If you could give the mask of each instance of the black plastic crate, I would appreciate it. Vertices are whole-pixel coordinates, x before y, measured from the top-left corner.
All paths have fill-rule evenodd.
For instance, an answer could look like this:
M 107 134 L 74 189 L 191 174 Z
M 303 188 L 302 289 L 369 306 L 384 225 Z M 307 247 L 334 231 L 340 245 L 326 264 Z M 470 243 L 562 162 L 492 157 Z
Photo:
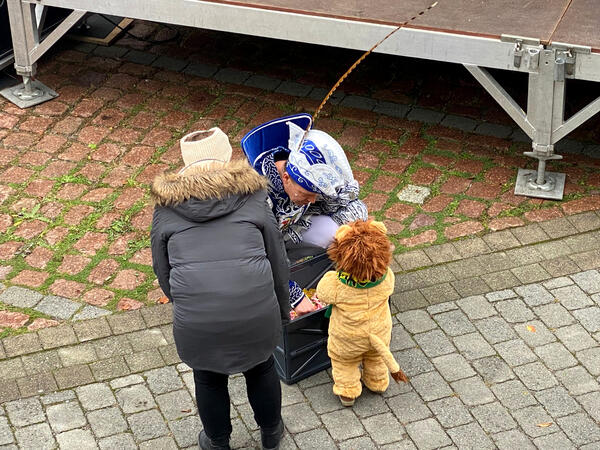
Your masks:
M 325 317 L 326 307 L 295 319 L 283 326 L 282 335 L 274 353 L 277 371 L 280 378 L 285 384 L 292 384 L 330 367 L 331 363 L 327 353 L 327 346 L 329 319 Z M 332 263 L 325 252 L 321 248 L 321 253 L 315 255 L 303 256 L 308 251 L 296 250 L 289 250 L 288 255 L 293 262 L 290 266 L 291 278 L 304 288 L 314 288 L 325 272 L 332 269 Z

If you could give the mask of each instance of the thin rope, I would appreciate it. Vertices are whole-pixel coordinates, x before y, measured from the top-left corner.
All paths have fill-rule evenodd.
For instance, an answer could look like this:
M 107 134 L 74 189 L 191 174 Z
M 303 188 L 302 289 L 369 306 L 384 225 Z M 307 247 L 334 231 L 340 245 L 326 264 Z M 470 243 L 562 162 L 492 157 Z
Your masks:
M 311 121 L 306 128 L 302 142 L 310 129 L 311 124 L 315 121 L 317 117 L 327 102 L 340 85 L 355 68 L 371 53 L 381 44 L 399 30 L 427 12 L 435 7 L 439 3 L 436 1 L 414 16 L 402 23 L 374 45 L 368 50 L 363 53 L 338 80 L 325 97 L 314 113 Z

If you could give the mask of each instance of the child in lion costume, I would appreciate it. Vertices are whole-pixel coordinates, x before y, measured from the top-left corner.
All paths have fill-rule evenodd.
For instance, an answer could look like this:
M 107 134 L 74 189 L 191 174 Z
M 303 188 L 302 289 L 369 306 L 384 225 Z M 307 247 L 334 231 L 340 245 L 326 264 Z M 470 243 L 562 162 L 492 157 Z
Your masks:
M 389 384 L 388 369 L 396 382 L 408 380 L 389 350 L 392 322 L 388 299 L 394 289 L 394 274 L 388 266 L 391 259 L 391 244 L 386 235 L 387 230 L 383 223 L 374 221 L 356 221 L 339 227 L 328 250 L 329 257 L 336 265 L 336 271 L 328 271 L 318 284 L 316 295 L 323 303 L 332 305 L 331 318 L 329 326 L 328 354 L 331 359 L 334 383 L 333 392 L 340 397 L 343 406 L 352 406 L 362 391 L 361 380 L 369 390 L 379 393 L 384 392 Z

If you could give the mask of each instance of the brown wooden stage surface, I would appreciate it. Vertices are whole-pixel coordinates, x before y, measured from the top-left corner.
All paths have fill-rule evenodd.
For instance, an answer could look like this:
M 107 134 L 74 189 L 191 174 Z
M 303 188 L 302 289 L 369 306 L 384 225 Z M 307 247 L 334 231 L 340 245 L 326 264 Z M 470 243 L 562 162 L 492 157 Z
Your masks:
M 593 51 L 600 52 L 600 0 L 439 0 L 437 6 L 411 22 L 411 27 L 469 35 L 498 38 L 504 34 L 538 39 L 544 44 L 558 42 L 592 47 Z M 380 0 L 373 2 L 346 0 L 208 0 L 219 3 L 266 9 L 375 23 L 394 25 L 401 24 L 429 6 L 432 0 Z

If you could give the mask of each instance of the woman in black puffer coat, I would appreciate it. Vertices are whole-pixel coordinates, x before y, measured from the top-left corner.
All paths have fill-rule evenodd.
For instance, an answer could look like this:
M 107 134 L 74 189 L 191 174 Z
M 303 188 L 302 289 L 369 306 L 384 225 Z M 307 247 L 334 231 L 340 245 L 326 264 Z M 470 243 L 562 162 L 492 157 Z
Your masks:
M 152 194 L 156 204 L 151 233 L 153 267 L 163 291 L 173 303 L 173 329 L 176 347 L 181 359 L 194 370 L 197 403 L 204 430 L 198 438 L 201 449 L 227 449 L 232 428 L 229 414 L 228 375 L 243 372 L 246 378 L 249 399 L 262 433 L 264 448 L 277 448 L 284 428 L 281 419 L 281 391 L 272 356 L 281 330 L 282 320 L 289 319 L 288 267 L 283 241 L 272 213 L 266 202 L 266 181 L 252 169 L 246 161 L 230 161 L 231 147 L 226 135 L 217 128 L 194 133 L 182 138 L 181 145 L 185 167 L 181 172 L 157 176 L 152 187 Z

